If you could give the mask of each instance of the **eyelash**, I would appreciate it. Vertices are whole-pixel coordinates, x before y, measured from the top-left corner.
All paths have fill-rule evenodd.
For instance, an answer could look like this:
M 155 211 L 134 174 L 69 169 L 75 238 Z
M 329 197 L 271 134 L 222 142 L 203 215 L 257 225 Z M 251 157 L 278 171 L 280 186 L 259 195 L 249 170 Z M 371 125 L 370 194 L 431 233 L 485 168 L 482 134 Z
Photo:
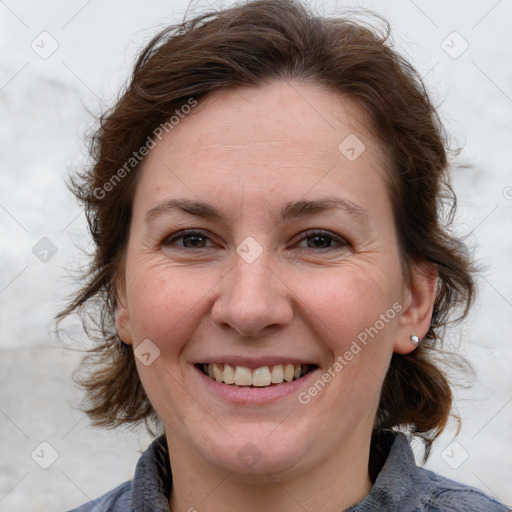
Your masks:
M 342 250 L 349 247 L 349 243 L 343 238 L 328 231 L 322 230 L 307 230 L 299 241 L 300 242 L 309 238 L 320 237 L 331 239 L 331 241 L 337 242 Z M 181 239 L 191 236 L 197 236 L 203 238 L 210 239 L 202 230 L 190 229 L 188 230 L 181 230 L 167 237 L 162 243 L 163 246 L 169 246 Z M 202 247 L 197 249 L 185 247 L 179 247 L 179 249 L 200 251 L 210 248 L 208 247 Z M 329 247 L 325 248 L 320 248 L 319 251 L 326 251 L 335 250 L 337 247 Z M 300 249 L 315 249 L 306 247 Z

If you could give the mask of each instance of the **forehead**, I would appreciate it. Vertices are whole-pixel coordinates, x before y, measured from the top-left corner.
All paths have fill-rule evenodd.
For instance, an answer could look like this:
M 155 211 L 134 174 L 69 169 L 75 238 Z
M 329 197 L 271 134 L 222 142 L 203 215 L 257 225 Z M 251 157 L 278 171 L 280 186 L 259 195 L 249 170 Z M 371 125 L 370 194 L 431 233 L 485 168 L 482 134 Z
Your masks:
M 349 200 L 359 199 L 361 195 L 385 194 L 384 156 L 379 144 L 370 133 L 368 121 L 360 108 L 352 101 L 318 86 L 299 82 L 277 81 L 260 87 L 241 87 L 211 94 L 199 101 L 197 106 L 174 126 L 150 152 L 145 163 L 137 195 L 142 196 L 146 205 L 160 201 L 174 191 L 197 197 L 214 196 L 221 202 L 238 194 L 244 194 L 244 200 L 250 201 L 253 196 L 284 200 L 308 195 L 344 192 Z

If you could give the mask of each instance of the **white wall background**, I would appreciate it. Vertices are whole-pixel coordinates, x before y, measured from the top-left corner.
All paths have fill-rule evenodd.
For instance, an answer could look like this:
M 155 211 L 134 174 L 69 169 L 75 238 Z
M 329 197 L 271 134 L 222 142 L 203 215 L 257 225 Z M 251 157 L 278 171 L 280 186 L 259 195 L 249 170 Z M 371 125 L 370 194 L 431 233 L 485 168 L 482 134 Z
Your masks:
M 180 0 L 151 2 L 82 0 L 45 2 L 8 0 L 0 2 L 1 73 L 0 77 L 1 139 L 0 237 L 1 243 L 0 313 L 0 511 L 66 510 L 101 494 L 131 477 L 140 452 L 150 440 L 142 430 L 131 432 L 105 432 L 93 429 L 78 408 L 80 396 L 70 378 L 81 354 L 59 347 L 51 334 L 53 317 L 74 285 L 65 269 L 79 262 L 80 254 L 75 245 L 87 246 L 84 216 L 65 188 L 64 179 L 69 167 L 81 164 L 85 147 L 83 133 L 93 122 L 86 109 L 95 113 L 110 103 L 129 74 L 136 51 L 164 24 L 180 20 L 187 4 Z M 478 382 L 471 390 L 460 394 L 457 407 L 465 422 L 455 445 L 450 431 L 439 442 L 427 466 L 440 473 L 482 489 L 512 504 L 512 342 L 512 137 L 512 3 L 508 0 L 454 1 L 396 0 L 388 2 L 315 2 L 326 15 L 346 6 L 364 6 L 385 15 L 393 25 L 395 41 L 420 70 L 440 107 L 442 117 L 458 143 L 466 145 L 458 161 L 473 168 L 455 168 L 455 185 L 459 200 L 458 233 L 468 234 L 478 260 L 487 266 L 479 281 L 479 299 L 470 320 L 451 334 L 478 370 Z M 69 345 L 79 349 L 87 344 L 69 321 Z M 54 451 L 41 443 L 48 442 L 59 456 L 47 470 L 36 463 L 51 462 Z M 209 9 L 208 1 L 196 1 L 194 11 Z M 45 236 L 52 242 L 39 242 Z

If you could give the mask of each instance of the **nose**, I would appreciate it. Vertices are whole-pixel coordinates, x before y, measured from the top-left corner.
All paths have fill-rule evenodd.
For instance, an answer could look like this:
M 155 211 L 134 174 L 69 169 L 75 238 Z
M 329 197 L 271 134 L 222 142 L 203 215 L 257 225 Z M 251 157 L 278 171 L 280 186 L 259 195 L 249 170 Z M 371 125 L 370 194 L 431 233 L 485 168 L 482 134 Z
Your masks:
M 239 257 L 235 258 L 234 266 L 221 282 L 219 291 L 212 309 L 212 319 L 215 324 L 224 328 L 229 327 L 235 330 L 241 335 L 254 337 L 261 336 L 272 329 L 286 326 L 291 322 L 293 315 L 293 310 L 291 302 L 291 292 L 285 281 L 276 269 L 271 269 L 266 258 L 262 254 L 255 262 L 248 263 Z

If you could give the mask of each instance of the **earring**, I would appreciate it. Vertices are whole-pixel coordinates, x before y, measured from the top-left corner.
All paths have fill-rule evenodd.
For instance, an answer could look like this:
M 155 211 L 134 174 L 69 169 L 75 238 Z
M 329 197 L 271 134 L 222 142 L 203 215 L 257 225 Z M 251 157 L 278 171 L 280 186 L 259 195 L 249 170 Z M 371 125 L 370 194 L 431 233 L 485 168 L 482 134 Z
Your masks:
M 410 337 L 410 341 L 415 345 L 417 346 L 419 343 L 419 337 L 416 335 L 411 335 Z

